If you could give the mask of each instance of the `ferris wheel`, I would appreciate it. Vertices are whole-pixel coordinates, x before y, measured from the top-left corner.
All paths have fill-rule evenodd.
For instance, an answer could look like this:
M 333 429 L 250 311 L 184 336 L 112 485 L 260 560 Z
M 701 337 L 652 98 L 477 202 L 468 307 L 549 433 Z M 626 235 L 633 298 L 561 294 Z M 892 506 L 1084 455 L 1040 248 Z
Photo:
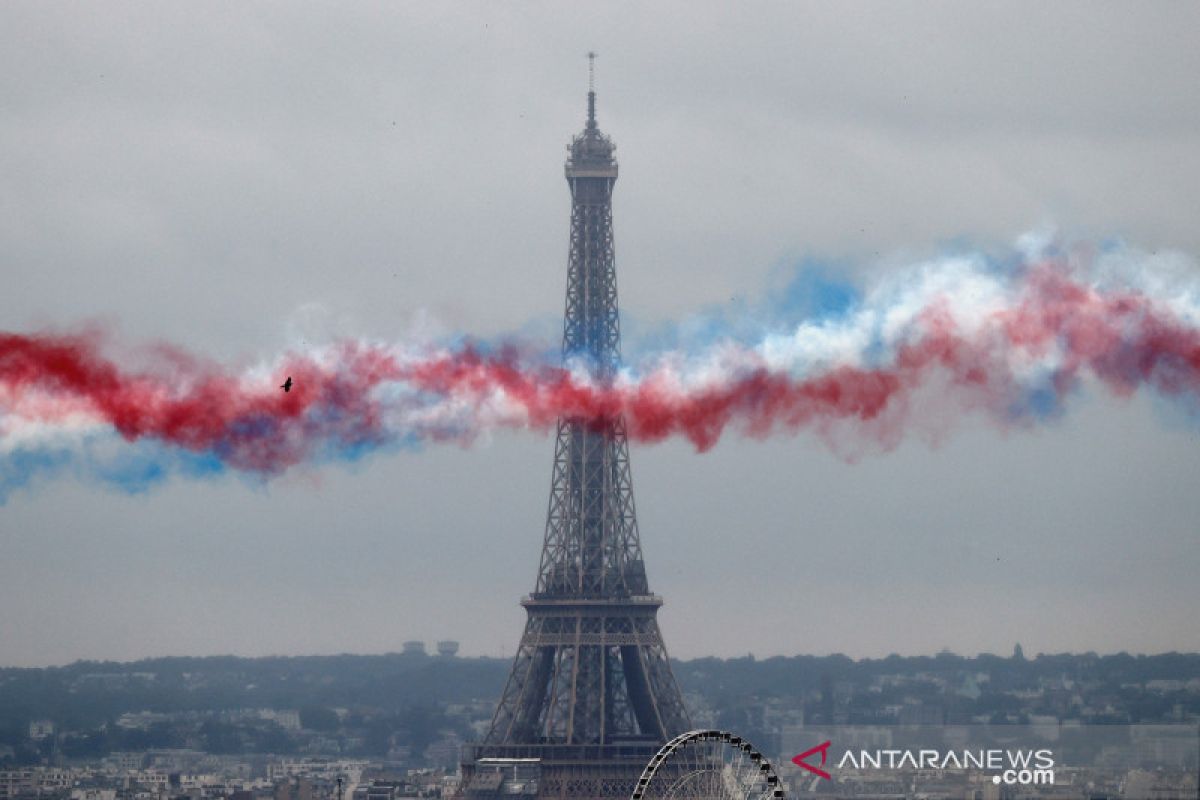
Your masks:
M 676 737 L 663 746 L 652 758 L 643 771 L 630 800 L 778 800 L 784 797 L 783 785 L 768 760 L 751 744 L 740 736 L 720 730 L 695 730 Z

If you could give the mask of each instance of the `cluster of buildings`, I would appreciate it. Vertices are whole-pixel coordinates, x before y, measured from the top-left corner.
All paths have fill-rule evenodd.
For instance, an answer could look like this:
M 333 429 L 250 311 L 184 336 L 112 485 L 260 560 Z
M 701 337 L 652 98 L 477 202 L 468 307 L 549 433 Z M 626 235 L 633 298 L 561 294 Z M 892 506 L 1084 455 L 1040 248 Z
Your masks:
M 444 770 L 407 768 L 355 759 L 288 758 L 221 756 L 190 750 L 169 750 L 138 753 L 115 753 L 98 761 L 64 766 L 34 766 L 0 770 L 0 800 L 232 800 L 397 800 L 401 798 L 438 798 L 453 780 Z
M 1019 682 L 979 670 L 940 670 L 821 677 L 816 687 L 794 694 L 718 690 L 725 678 L 710 674 L 689 675 L 714 682 L 711 692 L 693 688 L 684 695 L 693 726 L 739 730 L 770 755 L 793 796 L 848 795 L 878 798 L 912 796 L 1001 800 L 1008 798 L 1125 797 L 1168 798 L 1197 796 L 1197 762 L 1200 746 L 1200 680 L 1152 680 L 1123 684 L 1056 674 Z M 197 747 L 121 750 L 93 758 L 69 758 L 63 745 L 85 732 L 66 729 L 53 719 L 31 719 L 27 737 L 49 755 L 37 764 L 16 765 L 10 747 L 0 753 L 0 800 L 396 800 L 403 797 L 440 797 L 456 790 L 460 748 L 485 733 L 495 705 L 489 697 L 469 702 L 441 704 L 417 750 L 411 737 L 384 730 L 386 753 L 354 756 L 365 746 L 362 726 L 375 724 L 369 709 L 326 709 L 327 720 L 292 709 L 246 708 L 178 712 L 126 711 L 113 719 L 112 728 L 121 735 L 169 734 L 203 746 L 202 732 L 216 726 L 239 734 L 242 745 L 250 741 L 246 732 L 270 728 L 290 743 L 291 756 L 268 752 L 216 753 Z M 968 749 L 999 735 L 1024 746 L 1048 748 L 1056 758 L 1052 784 L 1008 787 L 990 782 L 989 775 L 950 769 L 893 770 L 841 768 L 829 783 L 789 763 L 792 756 L 820 741 L 832 741 L 843 752 L 853 747 L 879 750 L 925 747 Z M 1158 716 L 1147 721 L 1146 708 L 1158 709 Z
M 890 670 L 879 662 L 814 663 L 708 659 L 676 664 L 693 727 L 737 730 L 771 758 L 794 795 L 824 794 L 836 783 L 842 791 L 865 797 L 904 796 L 918 785 L 927 797 L 1194 797 L 1200 744 L 1200 678 L 1128 678 L 1135 665 L 1106 664 L 1086 656 L 1045 659 L 963 659 L 946 655 L 940 658 L 895 662 Z M 99 729 L 76 728 L 58 718 L 40 717 L 28 720 L 21 758 L 12 744 L 0 744 L 0 800 L 394 800 L 399 797 L 436 797 L 457 787 L 461 746 L 484 738 L 496 706 L 493 696 L 431 703 L 412 719 L 361 702 L 350 708 L 214 708 L 177 711 L 134 709 L 114 714 Z M 924 746 L 967 749 L 997 732 L 1025 745 L 1050 748 L 1057 758 L 1052 786 L 1001 787 L 955 770 L 897 771 L 843 768 L 830 784 L 790 764 L 791 757 L 821 741 L 879 749 Z M 62 686 L 66 697 L 116 697 L 157 681 L 152 673 L 89 673 Z M 186 673 L 180 691 L 187 694 L 230 682 L 219 670 Z M 405 663 L 434 667 L 454 653 L 446 642 L 435 656 L 419 643 L 408 643 Z M 109 749 L 81 755 L 81 745 L 102 737 Z M 307 676 L 318 684 L 341 680 L 335 671 Z M 793 677 L 764 682 L 763 673 Z M 922 732 L 936 736 L 932 742 L 913 739 Z

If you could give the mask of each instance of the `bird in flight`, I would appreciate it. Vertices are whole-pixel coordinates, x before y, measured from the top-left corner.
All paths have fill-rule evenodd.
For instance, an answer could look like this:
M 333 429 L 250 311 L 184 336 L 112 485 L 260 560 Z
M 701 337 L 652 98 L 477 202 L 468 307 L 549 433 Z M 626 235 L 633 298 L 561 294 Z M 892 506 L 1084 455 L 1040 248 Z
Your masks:
M 292 377 L 288 376 L 285 381 L 280 387 L 285 393 L 290 391 L 293 384 Z

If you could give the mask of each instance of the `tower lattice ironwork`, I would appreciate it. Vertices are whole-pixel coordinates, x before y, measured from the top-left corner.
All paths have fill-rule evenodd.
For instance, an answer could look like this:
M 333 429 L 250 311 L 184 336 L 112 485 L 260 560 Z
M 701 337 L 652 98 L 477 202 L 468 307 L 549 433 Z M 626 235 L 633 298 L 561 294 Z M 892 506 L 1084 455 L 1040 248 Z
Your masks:
M 510 674 L 485 739 L 464 749 L 461 793 L 468 796 L 527 794 L 558 798 L 628 798 L 646 761 L 664 742 L 690 727 L 655 616 L 663 601 L 649 591 L 638 531 L 624 419 L 615 416 L 598 420 L 567 418 L 558 420 L 546 530 L 535 591 L 522 602 L 528 618 Z M 613 143 L 596 125 L 594 86 L 589 86 L 586 127 L 569 145 L 565 173 L 573 197 L 562 351 L 564 360 L 585 364 L 597 381 L 612 381 L 620 364 L 620 333 L 610 199 L 618 172 Z

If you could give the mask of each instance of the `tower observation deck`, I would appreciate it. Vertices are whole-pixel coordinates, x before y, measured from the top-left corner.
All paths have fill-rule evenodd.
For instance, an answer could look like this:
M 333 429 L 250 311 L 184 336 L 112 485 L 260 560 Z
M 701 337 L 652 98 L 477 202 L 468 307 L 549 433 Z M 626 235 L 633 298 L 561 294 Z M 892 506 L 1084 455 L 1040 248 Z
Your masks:
M 617 416 L 603 419 L 561 418 L 557 424 L 547 521 L 535 590 L 522 602 L 528 617 L 512 668 L 485 739 L 463 749 L 461 795 L 472 798 L 524 795 L 548 798 L 628 798 L 642 769 L 661 744 L 690 727 L 655 616 L 663 601 L 649 590 L 637 523 L 624 418 Z M 569 143 L 565 172 L 572 200 L 562 351 L 564 360 L 584 364 L 600 382 L 613 380 L 621 361 L 611 198 L 618 172 L 614 142 L 597 128 L 594 85 L 589 87 L 586 127 Z

